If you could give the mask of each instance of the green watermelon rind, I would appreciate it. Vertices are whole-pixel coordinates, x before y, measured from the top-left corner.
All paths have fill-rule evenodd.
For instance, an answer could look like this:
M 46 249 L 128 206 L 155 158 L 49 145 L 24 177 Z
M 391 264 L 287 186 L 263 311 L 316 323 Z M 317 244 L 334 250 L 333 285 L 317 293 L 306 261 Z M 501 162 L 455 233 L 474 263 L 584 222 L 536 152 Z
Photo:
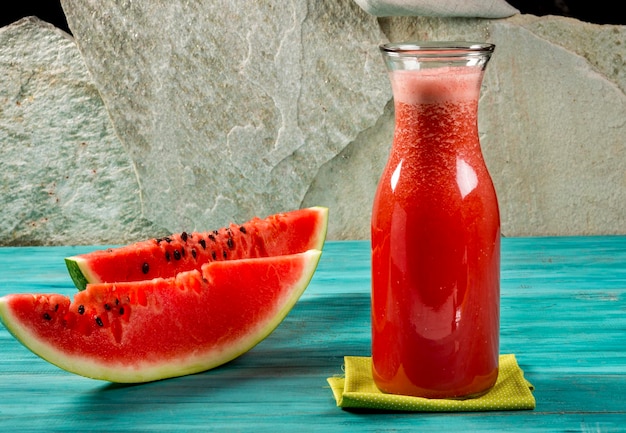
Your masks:
M 82 256 L 72 256 L 64 259 L 70 277 L 76 287 L 80 291 L 84 291 L 88 283 L 99 283 L 103 282 L 99 276 L 90 269 L 89 264 Z M 320 215 L 322 223 L 316 235 L 316 243 L 310 246 L 311 249 L 315 249 L 322 250 L 325 243 L 328 227 L 328 207 L 315 206 L 307 209 L 316 212 Z
M 304 256 L 305 266 L 298 281 L 293 284 L 289 297 L 285 299 L 283 305 L 272 318 L 253 332 L 238 340 L 237 344 L 232 344 L 217 353 L 211 352 L 195 357 L 191 362 L 187 356 L 185 363 L 181 364 L 177 359 L 160 360 L 160 362 L 148 362 L 143 365 L 137 364 L 130 368 L 121 366 L 109 365 L 104 362 L 100 363 L 90 358 L 86 359 L 75 356 L 66 356 L 64 352 L 45 342 L 40 341 L 24 326 L 20 326 L 8 305 L 7 297 L 0 297 L 0 320 L 11 334 L 21 343 L 39 357 L 62 369 L 85 377 L 119 383 L 136 383 L 147 382 L 198 373 L 212 369 L 233 360 L 250 350 L 270 335 L 286 317 L 293 308 L 308 286 L 316 270 L 321 254 L 321 250 L 309 250 L 292 256 Z M 270 260 L 273 258 L 248 259 L 251 260 Z M 205 265 L 208 269 L 212 264 Z M 227 262 L 217 262 L 223 264 Z
M 86 287 L 89 282 L 98 282 L 96 276 L 86 277 L 88 274 L 88 269 L 81 267 L 82 260 L 78 257 L 70 257 L 65 259 L 66 266 L 72 280 L 79 291 L 83 291 Z

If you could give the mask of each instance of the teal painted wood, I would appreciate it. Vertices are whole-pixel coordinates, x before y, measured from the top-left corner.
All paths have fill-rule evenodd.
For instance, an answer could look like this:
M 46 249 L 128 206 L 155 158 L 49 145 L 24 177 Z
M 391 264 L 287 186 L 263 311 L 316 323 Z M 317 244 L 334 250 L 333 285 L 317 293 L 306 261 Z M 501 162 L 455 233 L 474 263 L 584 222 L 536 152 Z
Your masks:
M 605 237 L 539 238 L 503 238 L 501 353 L 515 353 L 528 378 L 536 387 L 537 408 L 533 411 L 439 414 L 345 412 L 337 408 L 325 380 L 329 375 L 340 374 L 343 355 L 369 355 L 369 245 L 365 242 L 328 242 L 312 283 L 289 316 L 272 335 L 244 356 L 227 365 L 202 374 L 134 386 L 123 386 L 87 379 L 64 372 L 31 354 L 0 326 L 0 430 L 5 431 L 222 431 L 314 431 L 318 432 L 359 431 L 626 431 L 626 236 Z M 63 257 L 94 249 L 94 247 L 49 247 L 45 248 L 0 248 L 0 295 L 18 292 L 53 292 L 71 295 L 75 291 L 64 267 Z

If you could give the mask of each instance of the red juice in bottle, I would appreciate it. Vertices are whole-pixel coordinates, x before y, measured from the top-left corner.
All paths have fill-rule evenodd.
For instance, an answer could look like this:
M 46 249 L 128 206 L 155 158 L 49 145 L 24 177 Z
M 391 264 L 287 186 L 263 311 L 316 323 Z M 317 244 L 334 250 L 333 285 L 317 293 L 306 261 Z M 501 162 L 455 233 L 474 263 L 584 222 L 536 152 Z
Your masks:
M 451 55 L 447 49 L 442 55 L 447 61 L 418 67 L 387 63 L 394 97 L 395 129 L 392 148 L 375 196 L 371 225 L 372 263 L 372 344 L 373 378 L 383 392 L 434 398 L 468 397 L 484 393 L 495 383 L 498 372 L 499 338 L 500 222 L 496 193 L 482 155 L 477 128 L 478 99 L 484 68 L 490 56 L 481 64 L 474 61 L 456 63 L 445 56 L 467 56 L 458 46 Z M 412 45 L 409 60 L 424 62 L 419 57 Z M 406 51 L 406 47 L 397 44 L 385 49 Z M 393 58 L 396 63 L 408 60 Z M 437 46 L 428 50 L 443 50 Z

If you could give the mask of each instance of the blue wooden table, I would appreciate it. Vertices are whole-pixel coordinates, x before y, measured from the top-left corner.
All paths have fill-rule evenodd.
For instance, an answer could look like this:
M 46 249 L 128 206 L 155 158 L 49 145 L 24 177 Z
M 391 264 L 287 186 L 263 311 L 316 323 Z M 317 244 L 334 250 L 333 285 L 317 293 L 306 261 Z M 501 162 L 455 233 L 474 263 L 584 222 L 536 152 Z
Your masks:
M 341 373 L 343 355 L 370 355 L 369 302 L 369 246 L 367 242 L 328 242 L 313 281 L 290 315 L 273 334 L 248 353 L 225 366 L 201 374 L 139 385 L 123 386 L 79 377 L 65 372 L 32 355 L 0 326 L 0 430 L 8 432 L 113 431 L 252 431 L 269 432 L 328 431 L 578 431 L 587 432 L 626 431 L 626 237 L 524 238 L 503 239 L 501 322 L 501 353 L 514 353 L 527 378 L 535 387 L 536 409 L 532 411 L 453 413 L 376 413 L 344 411 L 336 407 L 325 378 Z M 0 295 L 18 292 L 53 292 L 71 295 L 75 291 L 64 266 L 63 257 L 89 251 L 96 247 L 42 247 L 38 248 L 0 248 Z

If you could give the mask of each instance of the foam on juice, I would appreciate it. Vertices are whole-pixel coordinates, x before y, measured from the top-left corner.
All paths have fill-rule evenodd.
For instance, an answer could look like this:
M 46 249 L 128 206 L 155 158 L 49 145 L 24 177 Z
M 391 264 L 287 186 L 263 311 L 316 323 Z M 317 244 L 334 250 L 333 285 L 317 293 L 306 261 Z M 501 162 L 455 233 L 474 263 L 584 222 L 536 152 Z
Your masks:
M 462 67 L 445 67 L 438 68 L 415 70 L 397 70 L 390 73 L 390 78 L 393 89 L 394 99 L 398 102 L 403 102 L 409 104 L 428 104 L 446 102 L 458 102 L 478 99 L 480 88 L 480 80 L 484 71 L 479 67 L 474 68 Z

